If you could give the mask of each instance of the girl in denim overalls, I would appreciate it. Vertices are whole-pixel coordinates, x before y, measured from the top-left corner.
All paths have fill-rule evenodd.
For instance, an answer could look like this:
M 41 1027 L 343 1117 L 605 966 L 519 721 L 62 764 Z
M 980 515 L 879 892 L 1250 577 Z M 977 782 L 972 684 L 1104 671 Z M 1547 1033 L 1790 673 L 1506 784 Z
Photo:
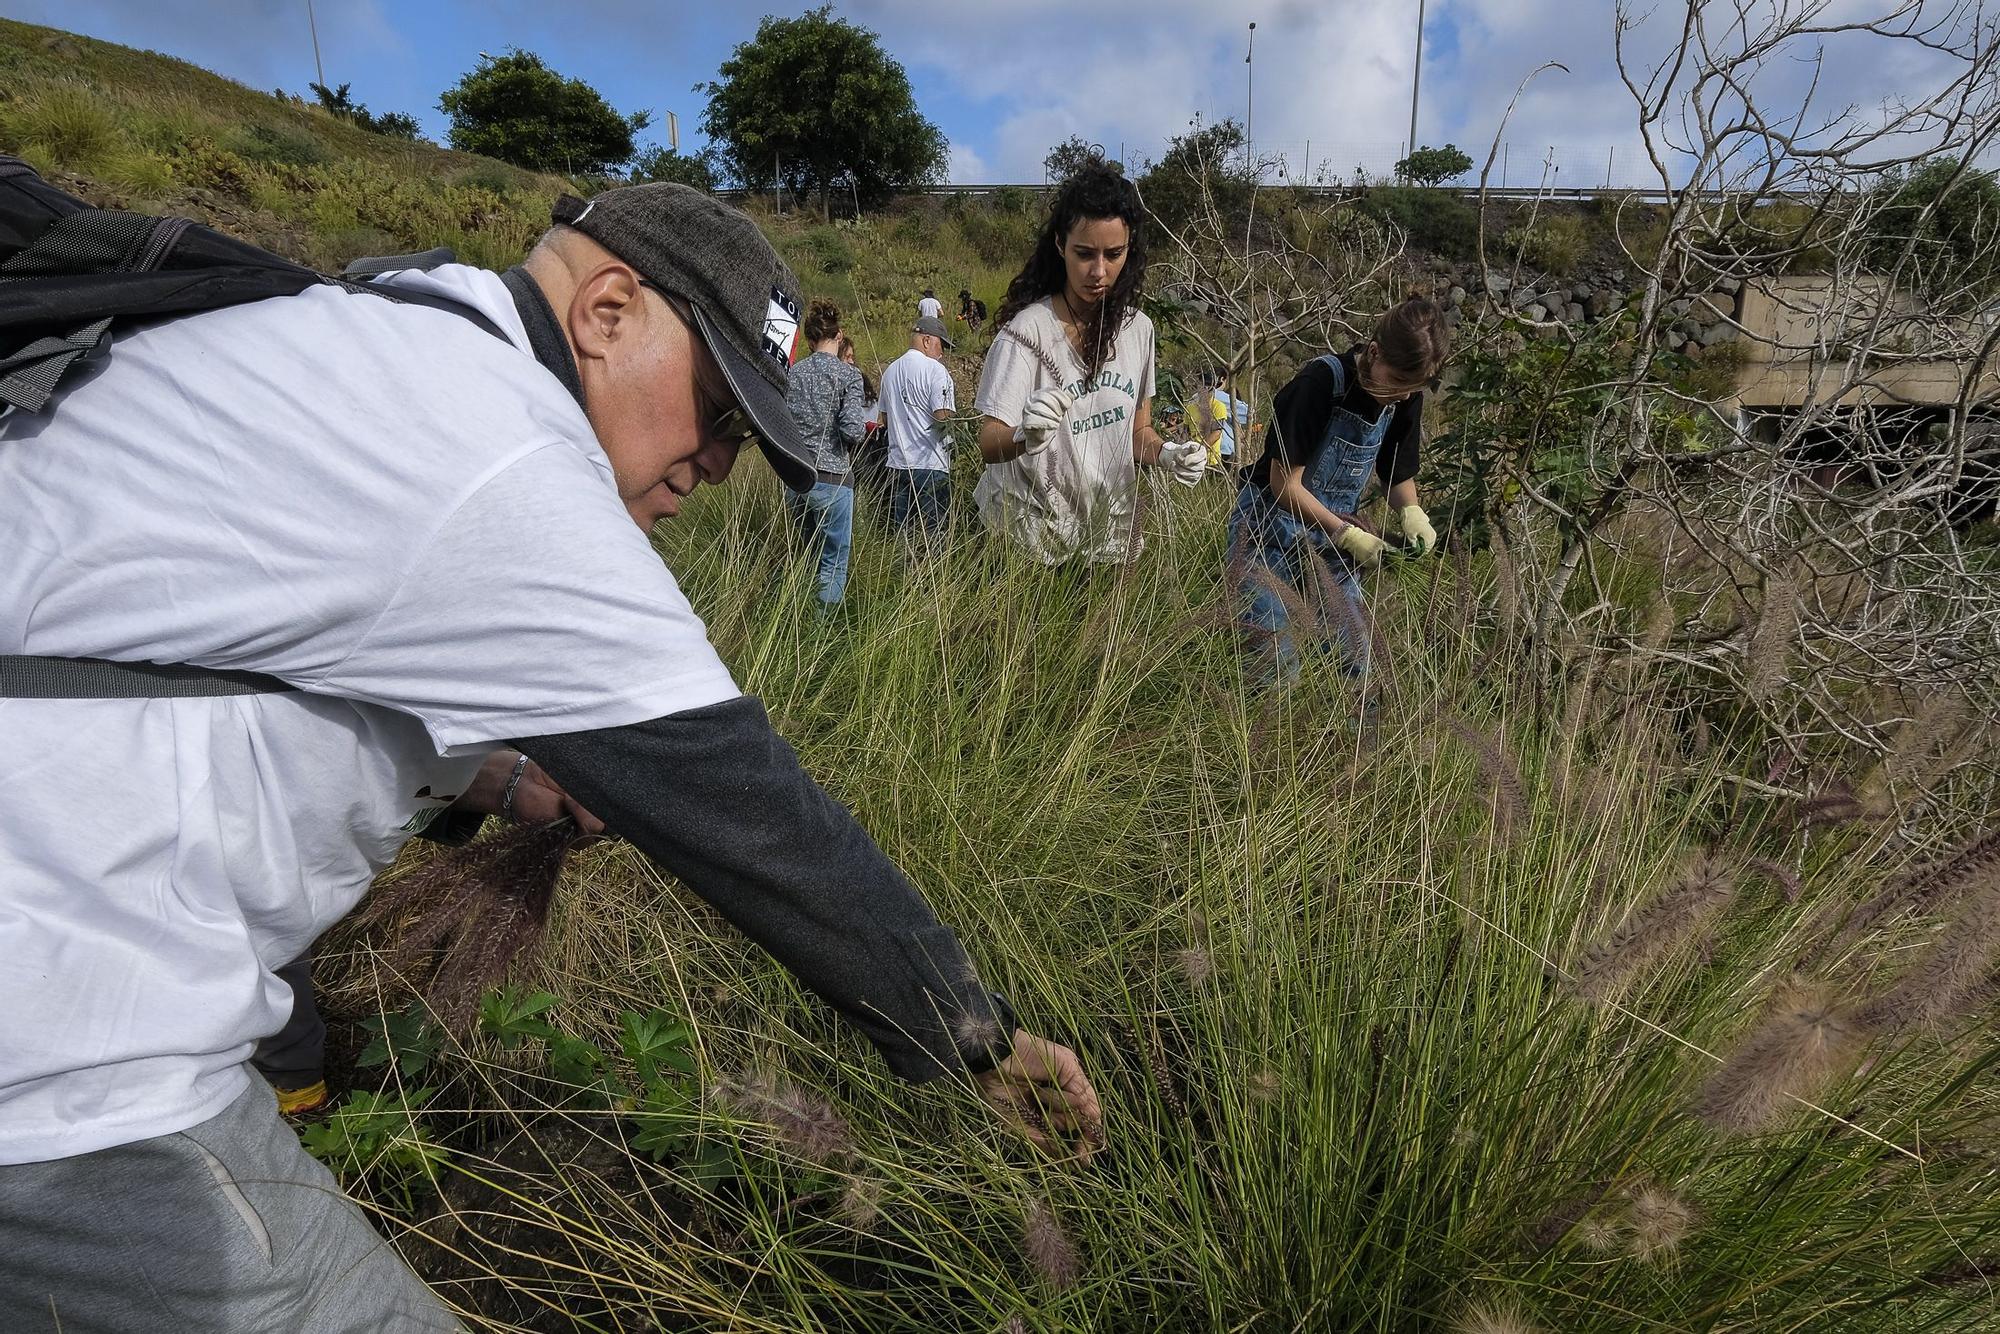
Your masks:
M 1377 564 L 1386 543 L 1350 520 L 1371 472 L 1380 472 L 1409 554 L 1422 555 L 1435 546 L 1436 534 L 1417 498 L 1414 479 L 1424 388 L 1433 379 L 1450 349 L 1442 309 L 1428 298 L 1415 296 L 1382 315 L 1369 342 L 1343 355 L 1318 357 L 1279 392 L 1262 459 L 1247 477 L 1230 519 L 1229 547 L 1239 622 L 1258 646 L 1270 644 L 1272 676 L 1288 684 L 1299 671 L 1299 650 L 1282 586 L 1311 593 L 1310 584 L 1321 578 L 1310 564 L 1320 560 L 1343 601 L 1325 609 L 1332 624 L 1321 640 L 1340 651 L 1344 671 L 1359 678 L 1369 667 L 1369 640 L 1359 571 Z

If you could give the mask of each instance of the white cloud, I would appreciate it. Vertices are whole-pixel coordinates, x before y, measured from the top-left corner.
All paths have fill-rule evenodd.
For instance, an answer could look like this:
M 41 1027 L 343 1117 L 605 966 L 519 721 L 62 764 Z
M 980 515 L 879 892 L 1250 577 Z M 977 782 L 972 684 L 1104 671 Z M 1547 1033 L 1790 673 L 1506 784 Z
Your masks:
M 969 147 L 955 142 L 950 149 L 949 180 L 955 184 L 985 184 L 991 181 L 991 170 L 980 155 Z

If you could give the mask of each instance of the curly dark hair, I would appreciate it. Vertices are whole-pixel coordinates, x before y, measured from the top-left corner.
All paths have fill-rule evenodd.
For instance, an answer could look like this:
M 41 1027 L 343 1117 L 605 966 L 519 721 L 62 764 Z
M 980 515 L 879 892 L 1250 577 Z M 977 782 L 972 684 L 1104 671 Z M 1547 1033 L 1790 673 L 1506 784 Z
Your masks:
M 1117 218 L 1127 222 L 1130 238 L 1123 270 L 1082 331 L 1083 367 L 1087 378 L 1098 373 L 1116 337 L 1136 308 L 1142 291 L 1147 258 L 1142 206 L 1136 188 L 1119 171 L 1099 161 L 1070 176 L 1056 194 L 1028 262 L 1008 286 L 995 325 L 1003 330 L 1018 313 L 1038 300 L 1063 292 L 1067 280 L 1061 246 L 1080 222 Z

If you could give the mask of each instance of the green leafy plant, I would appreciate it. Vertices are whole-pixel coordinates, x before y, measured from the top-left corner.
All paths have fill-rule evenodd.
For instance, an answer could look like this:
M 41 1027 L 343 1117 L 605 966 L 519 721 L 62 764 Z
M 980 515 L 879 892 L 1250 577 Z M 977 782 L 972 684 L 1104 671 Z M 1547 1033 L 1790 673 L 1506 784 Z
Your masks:
M 301 1137 L 304 1147 L 346 1183 L 366 1175 L 374 1184 L 392 1189 L 406 1208 L 412 1207 L 418 1188 L 434 1188 L 437 1170 L 447 1155 L 418 1117 L 436 1089 L 425 1087 L 394 1094 L 355 1090 L 325 1119 L 306 1128 Z
M 356 1057 L 357 1068 L 372 1069 L 393 1065 L 400 1077 L 408 1079 L 423 1073 L 435 1058 L 442 1042 L 442 1033 L 431 1020 L 428 1011 L 420 1001 L 397 1013 L 380 1013 L 363 1018 L 360 1026 L 373 1036 Z
M 1424 145 L 1396 163 L 1395 174 L 1415 186 L 1434 187 L 1464 174 L 1473 166 L 1472 159 L 1453 144 L 1448 143 L 1441 148 Z
M 485 993 L 480 1002 L 479 1026 L 482 1031 L 496 1038 L 503 1050 L 515 1050 L 528 1040 L 552 1040 L 557 1033 L 544 1016 L 558 1003 L 558 998 L 550 993 L 506 987 Z

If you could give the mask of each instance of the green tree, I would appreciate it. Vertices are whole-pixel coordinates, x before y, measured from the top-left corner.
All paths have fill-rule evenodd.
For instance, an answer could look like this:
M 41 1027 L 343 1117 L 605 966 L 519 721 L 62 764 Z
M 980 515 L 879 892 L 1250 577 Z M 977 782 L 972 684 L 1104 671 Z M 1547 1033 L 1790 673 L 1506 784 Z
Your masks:
M 1206 125 L 1197 124 L 1187 133 L 1173 137 L 1163 158 L 1150 164 L 1137 183 L 1147 209 L 1170 227 L 1181 228 L 1199 211 L 1212 206 L 1225 221 L 1242 218 L 1254 190 L 1255 174 L 1245 159 L 1246 136 L 1243 127 L 1230 118 Z
M 483 154 L 527 169 L 581 175 L 600 174 L 631 160 L 635 151 L 634 136 L 651 122 L 648 110 L 619 115 L 594 88 L 578 79 L 562 77 L 533 53 L 515 49 L 500 57 L 482 57 L 480 65 L 439 97 L 439 107 L 452 119 L 448 139 L 454 149 Z
M 1044 160 L 1045 170 L 1050 181 L 1060 184 L 1089 164 L 1100 163 L 1110 166 L 1122 174 L 1122 164 L 1115 160 L 1107 159 L 1103 145 L 1091 142 L 1080 136 L 1073 136 L 1049 150 Z
M 718 182 L 712 149 L 695 154 L 684 154 L 670 148 L 655 145 L 643 151 L 635 158 L 631 176 L 633 182 L 667 182 L 683 184 L 706 191 L 714 191 Z
M 1434 187 L 1462 175 L 1473 167 L 1472 159 L 1453 144 L 1447 143 L 1442 149 L 1423 145 L 1395 165 L 1396 175 L 1413 185 Z
M 1864 202 L 1868 262 L 1885 269 L 1909 257 L 1904 283 L 1932 295 L 1968 288 L 1985 295 L 2000 281 L 2000 184 L 1991 171 L 1963 169 L 1958 158 L 1940 158 L 1908 173 L 1895 169 L 1884 176 Z
M 830 4 L 795 18 L 764 17 L 753 39 L 738 46 L 719 69 L 720 79 L 695 87 L 709 97 L 701 128 L 716 149 L 727 176 L 750 188 L 770 188 L 775 180 L 796 193 L 819 192 L 823 206 L 829 190 L 853 188 L 865 199 L 874 200 L 899 187 L 942 181 L 947 164 L 948 140 L 918 111 L 903 67 L 883 50 L 875 33 L 833 15 Z
M 353 100 L 350 94 L 350 84 L 343 83 L 333 90 L 317 82 L 309 84 L 321 108 L 333 115 L 351 122 L 361 129 L 388 137 L 414 141 L 420 138 L 420 125 L 414 117 L 405 113 L 393 112 L 376 115 L 371 113 L 366 106 Z

